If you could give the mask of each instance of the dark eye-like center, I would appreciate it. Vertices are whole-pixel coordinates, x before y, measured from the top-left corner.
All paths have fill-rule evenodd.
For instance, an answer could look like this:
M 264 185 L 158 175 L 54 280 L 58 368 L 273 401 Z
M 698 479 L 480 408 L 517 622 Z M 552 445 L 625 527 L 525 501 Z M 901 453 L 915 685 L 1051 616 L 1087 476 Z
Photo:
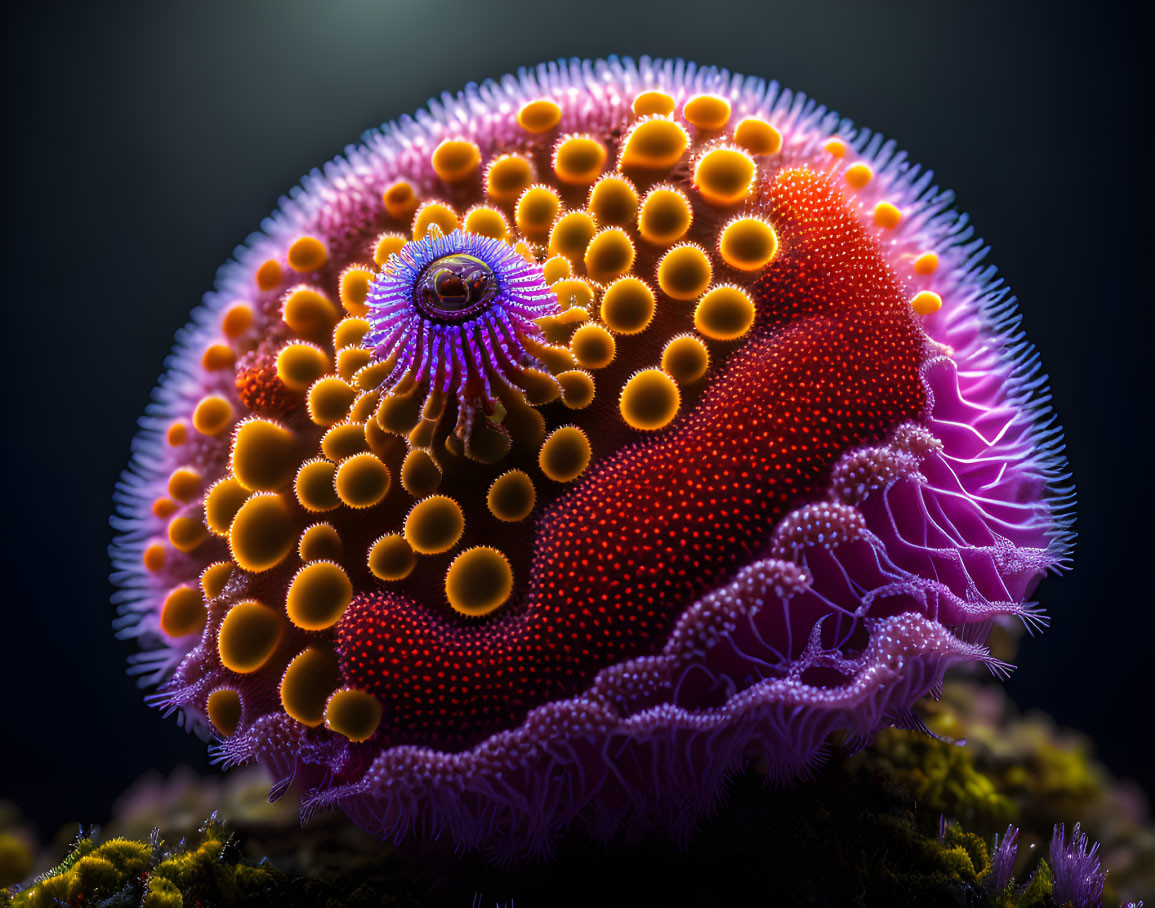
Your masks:
M 497 292 L 497 282 L 493 271 L 487 263 L 478 258 L 465 254 L 454 254 L 438 259 L 427 266 L 418 279 L 414 291 L 416 305 L 430 317 L 446 321 L 459 321 L 471 317 L 486 306 Z

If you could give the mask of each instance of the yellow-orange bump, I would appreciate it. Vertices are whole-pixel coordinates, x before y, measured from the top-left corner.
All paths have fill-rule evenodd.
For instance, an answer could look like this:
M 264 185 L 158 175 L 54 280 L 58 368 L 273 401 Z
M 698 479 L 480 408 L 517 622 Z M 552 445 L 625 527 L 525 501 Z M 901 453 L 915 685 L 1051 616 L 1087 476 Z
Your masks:
M 714 288 L 701 299 L 696 308 L 694 318 L 695 328 L 704 336 L 712 340 L 727 341 L 742 337 L 748 332 L 753 323 L 755 315 L 755 306 L 749 295 L 743 290 L 737 287 L 726 285 Z
M 663 185 L 650 190 L 642 202 L 637 217 L 638 230 L 642 237 L 649 242 L 661 245 L 668 245 L 682 238 L 689 229 L 692 222 L 692 211 L 689 201 L 681 191 L 671 186 Z
M 370 450 L 383 459 L 388 459 L 398 454 L 404 446 L 404 441 L 396 435 L 385 431 L 375 419 L 370 419 L 365 423 L 366 439 Z
M 668 296 L 674 299 L 686 301 L 698 298 L 709 286 L 713 273 L 712 265 L 708 256 L 702 248 L 692 243 L 675 247 L 665 254 L 659 264 L 657 275 L 659 287 Z
M 347 382 L 336 376 L 329 376 L 318 380 L 310 387 L 307 397 L 307 407 L 310 418 L 315 424 L 327 427 L 343 419 L 346 415 L 350 406 L 358 394 Z
M 619 160 L 619 168 L 625 170 L 668 170 L 678 163 L 689 144 L 688 134 L 681 125 L 666 117 L 655 116 L 640 121 L 626 134 Z
M 538 463 L 544 474 L 550 479 L 557 482 L 569 482 L 578 478 L 588 466 L 593 453 L 587 435 L 577 426 L 562 426 L 552 432 L 544 441 L 538 454 Z
M 266 664 L 278 646 L 283 633 L 283 622 L 274 610 L 257 600 L 245 600 L 234 605 L 225 616 L 220 628 L 218 638 L 218 651 L 223 665 L 229 670 L 244 674 L 255 672 Z
M 190 467 L 179 467 L 171 473 L 167 485 L 168 494 L 179 502 L 188 502 L 197 497 L 202 488 L 202 477 L 198 471 Z
M 557 296 L 560 308 L 564 310 L 576 307 L 589 311 L 592 306 L 595 296 L 594 290 L 586 280 L 579 278 L 567 278 L 554 283 L 551 288 Z
M 330 523 L 317 523 L 306 528 L 302 533 L 298 543 L 298 554 L 303 562 L 308 562 L 324 560 L 336 562 L 340 560 L 344 551 L 343 543 L 337 531 Z
M 173 547 L 182 552 L 192 552 L 202 544 L 207 537 L 207 530 L 202 521 L 194 517 L 188 516 L 179 516 L 170 521 L 167 529 L 169 541 Z
M 613 280 L 629 272 L 633 265 L 636 253 L 633 243 L 625 231 L 616 227 L 609 227 L 601 230 L 588 245 L 584 257 L 584 262 L 588 276 L 595 281 L 603 283 Z
M 339 463 L 334 482 L 337 495 L 346 506 L 356 509 L 371 507 L 383 500 L 389 489 L 392 480 L 388 468 L 375 454 L 365 452 L 347 458 Z
M 707 94 L 701 94 L 692 97 L 685 102 L 683 109 L 683 115 L 686 120 L 699 129 L 709 131 L 715 131 L 724 128 L 730 120 L 731 108 L 727 100 L 719 96 Z
M 355 743 L 368 740 L 379 726 L 382 714 L 381 703 L 369 693 L 353 689 L 341 689 L 332 694 L 326 703 L 324 720 L 326 728 L 345 737 Z
M 641 117 L 656 115 L 668 116 L 673 113 L 675 106 L 675 99 L 667 93 L 657 90 L 650 90 L 642 92 L 636 96 L 632 103 L 632 110 L 636 116 Z
M 687 334 L 672 338 L 664 348 L 661 360 L 661 368 L 677 382 L 681 385 L 691 384 L 699 380 L 707 371 L 709 364 L 709 355 L 706 346 L 699 338 Z
M 290 430 L 270 420 L 254 418 L 242 422 L 234 436 L 230 457 L 230 468 L 241 485 L 250 490 L 275 491 L 288 484 L 292 479 L 298 462 L 296 437 Z
M 229 339 L 236 339 L 249 330 L 253 323 L 254 315 L 252 307 L 246 303 L 235 303 L 222 314 L 220 325 L 222 333 Z
M 203 368 L 207 371 L 219 371 L 233 368 L 236 357 L 234 351 L 227 344 L 216 343 L 208 346 L 203 352 L 201 362 Z
M 902 218 L 902 213 L 896 206 L 889 202 L 880 202 L 875 207 L 873 213 L 873 220 L 876 225 L 885 229 L 892 229 L 898 226 Z
M 847 169 L 844 178 L 847 184 L 856 189 L 860 189 L 866 186 L 873 178 L 873 172 L 869 165 L 862 163 L 856 163 Z
M 580 260 L 584 255 L 591 241 L 597 232 L 597 226 L 592 217 L 585 211 L 575 211 L 565 214 L 556 221 L 550 232 L 548 252 L 552 256 L 558 255 L 570 260 Z
M 832 137 L 823 144 L 823 148 L 836 159 L 844 157 L 847 151 L 846 143 L 837 137 Z
M 413 389 L 402 393 L 388 393 L 381 398 L 375 416 L 377 422 L 384 430 L 399 435 L 407 434 L 417 423 L 421 417 L 422 400 Z
M 348 347 L 355 347 L 359 345 L 362 339 L 371 329 L 371 324 L 367 319 L 360 317 L 348 317 L 339 322 L 334 330 L 333 337 L 334 347 L 338 351 Z
M 372 361 L 372 351 L 356 347 L 348 347 L 337 352 L 336 370 L 338 377 L 347 382 L 352 382 L 357 373 Z
M 208 531 L 202 519 L 198 516 L 179 516 L 173 518 L 168 525 L 168 535 L 169 541 L 173 547 L 182 552 L 191 552 L 200 546 L 208 536 Z
M 487 505 L 493 516 L 504 522 L 517 522 L 525 519 L 533 510 L 537 498 L 532 480 L 526 472 L 515 469 L 506 472 L 497 478 L 491 485 L 487 494 Z
M 635 373 L 626 383 L 622 390 L 619 401 L 619 410 L 626 423 L 636 429 L 651 431 L 665 427 L 674 419 L 680 406 L 680 394 L 677 383 L 662 369 L 650 368 Z
M 508 600 L 513 588 L 513 572 L 507 557 L 497 549 L 487 546 L 479 546 L 467 550 L 458 555 L 450 565 L 445 578 L 445 592 L 451 608 L 460 614 L 472 617 L 480 617 L 490 614 L 499 608 Z
M 297 342 L 286 345 L 278 354 L 276 364 L 277 376 L 286 387 L 292 390 L 303 391 L 330 369 L 331 365 L 328 354 L 318 346 L 304 342 Z
M 927 251 L 921 254 L 916 258 L 913 264 L 914 273 L 924 276 L 929 276 L 937 271 L 939 263 L 939 257 L 936 253 Z
M 160 618 L 160 629 L 170 637 L 181 637 L 200 632 L 205 626 L 207 615 L 199 588 L 187 585 L 181 585 L 170 591 L 162 604 Z
M 644 330 L 652 321 L 655 311 L 655 297 L 653 292 L 645 282 L 629 274 L 611 283 L 604 293 L 600 308 L 600 317 L 607 327 L 620 334 L 635 334 Z
M 223 737 L 229 737 L 234 734 L 243 717 L 243 711 L 242 702 L 237 691 L 231 688 L 218 688 L 209 694 L 206 704 L 206 712 L 210 722 Z
M 356 423 L 367 432 L 368 423 L 373 421 L 375 410 L 379 403 L 381 395 L 378 390 L 362 391 L 350 407 L 349 414 L 349 424 Z M 355 351 L 343 351 L 351 353 Z
M 390 256 L 398 253 L 409 240 L 405 235 L 393 232 L 385 232 L 379 236 L 374 247 L 373 255 L 374 261 L 379 267 L 384 267 L 388 263 Z
M 593 378 L 585 371 L 575 369 L 561 372 L 556 377 L 561 389 L 561 398 L 564 405 L 571 409 L 583 409 L 593 402 L 596 388 Z
M 402 487 L 412 496 L 417 499 L 424 498 L 434 493 L 440 484 L 442 476 L 441 468 L 430 452 L 424 449 L 415 448 L 408 451 L 402 465 L 400 476 Z
M 340 316 L 338 309 L 326 296 L 316 290 L 306 287 L 300 287 L 289 293 L 282 306 L 282 319 L 294 333 L 313 340 L 320 341 L 328 338 Z
M 211 563 L 200 575 L 200 584 L 206 601 L 211 601 L 220 596 L 232 575 L 235 565 L 232 561 L 219 561 Z
M 364 316 L 369 311 L 366 302 L 370 286 L 375 277 L 374 273 L 366 268 L 358 266 L 350 266 L 343 271 L 339 280 L 339 298 L 342 305 L 352 316 Z
M 152 513 L 157 517 L 161 519 L 166 519 L 176 512 L 180 507 L 179 503 L 166 497 L 159 497 L 153 500 L 151 508 Z
M 337 466 L 331 462 L 319 458 L 303 463 L 296 474 L 295 490 L 298 501 L 307 511 L 322 512 L 338 507 L 341 502 L 337 496 L 334 484 Z
M 153 542 L 147 546 L 142 554 L 142 562 L 147 571 L 155 573 L 163 569 L 167 559 L 168 546 L 163 543 L 157 542 Z
M 431 156 L 431 164 L 438 177 L 448 183 L 461 182 L 477 172 L 481 161 L 481 153 L 476 143 L 463 139 L 446 139 L 439 144 Z
M 527 103 L 520 108 L 517 115 L 518 124 L 526 131 L 535 134 L 541 134 L 555 128 L 560 122 L 562 115 L 562 108 L 557 102 L 549 98 L 542 98 Z
M 330 427 L 322 438 L 321 443 L 321 452 L 324 457 L 335 462 L 342 461 L 355 455 L 369 450 L 363 423 L 353 422 L 343 422 Z
M 442 201 L 431 200 L 422 204 L 417 210 L 413 220 L 413 240 L 420 240 L 426 237 L 432 229 L 436 228 L 444 235 L 448 235 L 459 227 L 459 220 L 457 214 L 452 207 Z
M 942 306 L 942 299 L 940 295 L 932 291 L 924 290 L 917 293 L 911 300 L 911 306 L 913 310 L 917 315 L 924 316 L 932 314 L 938 311 Z
M 770 123 L 758 117 L 751 116 L 743 119 L 736 125 L 733 135 L 734 142 L 752 155 L 766 155 L 778 153 L 782 146 L 782 136 Z
M 632 182 L 620 174 L 606 174 L 591 188 L 587 208 L 600 226 L 623 226 L 634 221 L 639 203 L 638 193 Z
M 463 228 L 466 232 L 499 240 L 506 240 L 509 235 L 509 228 L 505 216 L 495 208 L 487 206 L 475 206 L 466 212 L 463 222 Z
M 518 380 L 523 389 L 524 400 L 533 407 L 540 406 L 557 399 L 560 394 L 560 389 L 552 374 L 543 370 L 530 367 L 524 369 L 519 376 Z M 543 347 L 540 352 L 548 358 L 553 358 L 553 352 L 548 348 Z M 572 365 L 572 357 L 566 356 L 566 365 Z
M 301 568 L 291 581 L 286 597 L 286 612 L 291 622 L 299 628 L 310 631 L 326 630 L 336 624 L 347 607 L 353 595 L 353 586 L 344 570 L 338 565 L 329 561 L 314 561 Z
M 166 440 L 169 446 L 174 447 L 180 446 L 187 440 L 188 434 L 188 423 L 184 420 L 179 419 L 173 421 L 168 427 L 165 434 Z
M 384 581 L 397 581 L 408 577 L 416 565 L 416 553 L 403 535 L 396 533 L 391 533 L 378 538 L 373 544 L 368 552 L 367 563 L 369 569 L 374 576 Z
M 495 159 L 488 166 L 485 177 L 485 188 L 490 199 L 502 205 L 512 205 L 525 190 L 533 183 L 533 170 L 531 164 L 524 156 L 516 154 L 506 154 Z
M 227 537 L 233 519 L 252 492 L 234 477 L 226 476 L 214 483 L 205 495 L 204 504 L 206 524 L 210 532 L 218 536 Z
M 287 256 L 289 267 L 298 272 L 312 272 L 322 267 L 328 260 L 328 253 L 325 244 L 315 237 L 303 236 L 294 241 L 289 248 Z
M 595 182 L 603 169 L 607 158 L 607 152 L 604 144 L 596 138 L 587 134 L 565 136 L 558 143 L 553 153 L 552 168 L 560 181 L 572 185 L 589 185 Z
M 394 219 L 407 220 L 412 217 L 418 206 L 419 201 L 411 184 L 402 180 L 391 184 L 383 193 L 383 203 L 387 213 Z
M 233 405 L 226 399 L 218 395 L 208 395 L 200 400 L 193 411 L 192 422 L 195 429 L 202 434 L 209 436 L 215 436 L 221 434 L 231 425 L 234 415 Z
M 717 206 L 730 206 L 740 203 L 748 196 L 753 187 L 757 171 L 753 158 L 738 148 L 720 147 L 709 151 L 700 157 L 695 167 L 693 179 L 694 185 L 705 200 Z
M 293 549 L 297 533 L 296 524 L 288 504 L 282 496 L 270 493 L 258 492 L 246 500 L 232 520 L 229 530 L 229 545 L 233 558 L 242 569 L 258 573 L 276 567 Z
M 515 222 L 519 231 L 528 239 L 536 241 L 543 241 L 548 237 L 550 229 L 557 217 L 561 208 L 561 203 L 557 191 L 550 187 L 542 185 L 534 185 L 525 190 L 516 201 Z
M 259 290 L 267 292 L 272 290 L 279 286 L 283 279 L 283 270 L 279 262 L 274 259 L 269 259 L 262 263 L 258 268 L 255 275 L 255 281 Z
M 778 249 L 778 237 L 773 227 L 768 221 L 755 217 L 739 217 L 728 223 L 721 233 L 719 240 L 719 255 L 731 267 L 744 271 L 758 271 L 772 260 Z
M 356 372 L 353 377 L 352 385 L 364 392 L 371 392 L 379 388 L 385 380 L 391 370 L 391 366 L 387 360 L 379 360 L 371 362 Z
M 572 266 L 569 259 L 565 255 L 554 254 L 542 264 L 542 275 L 547 284 L 551 285 L 559 281 L 572 276 Z
M 342 681 L 337 658 L 332 650 L 324 646 L 310 646 L 297 655 L 289 664 L 282 679 L 280 690 L 281 701 L 286 713 L 292 718 L 309 727 L 318 727 L 323 723 L 327 700 Z
M 439 554 L 452 548 L 460 539 L 465 527 L 464 516 L 460 505 L 453 499 L 443 495 L 433 495 L 416 503 L 405 518 L 404 537 L 416 552 L 427 555 Z
M 226 475 L 213 484 L 204 498 L 204 519 L 210 532 L 218 536 L 229 536 L 229 524 L 248 498 L 250 491 L 235 478 Z
M 605 327 L 593 323 L 582 325 L 574 331 L 570 344 L 570 349 L 577 364 L 588 369 L 602 368 L 612 363 L 616 350 L 616 344 L 613 337 Z

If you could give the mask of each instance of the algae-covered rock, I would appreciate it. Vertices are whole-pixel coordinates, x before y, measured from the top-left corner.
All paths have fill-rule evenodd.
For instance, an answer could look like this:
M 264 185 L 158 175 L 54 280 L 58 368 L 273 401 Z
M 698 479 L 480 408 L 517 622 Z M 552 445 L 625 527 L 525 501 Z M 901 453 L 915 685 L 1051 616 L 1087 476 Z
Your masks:
M 605 848 L 571 836 L 548 861 L 502 867 L 483 855 L 457 855 L 448 845 L 427 839 L 386 846 L 357 832 L 338 814 L 317 814 L 302 828 L 297 813 L 254 796 L 269 780 L 254 770 L 205 780 L 188 771 L 140 782 L 120 799 L 106 838 L 83 835 L 60 864 L 28 886 L 0 894 L 0 905 L 206 906 L 551 905 L 742 905 L 985 906 L 1005 908 L 1115 905 L 1150 893 L 1155 839 L 1143 804 L 1091 757 L 1088 745 L 1039 716 L 1021 717 L 1002 695 L 973 682 L 954 682 L 922 716 L 935 734 L 891 728 L 854 756 L 841 755 L 834 740 L 830 760 L 806 783 L 774 789 L 757 767 L 732 781 L 728 797 L 687 843 L 656 834 Z M 215 808 L 230 821 L 191 825 L 194 810 Z M 157 824 L 172 847 L 146 830 Z

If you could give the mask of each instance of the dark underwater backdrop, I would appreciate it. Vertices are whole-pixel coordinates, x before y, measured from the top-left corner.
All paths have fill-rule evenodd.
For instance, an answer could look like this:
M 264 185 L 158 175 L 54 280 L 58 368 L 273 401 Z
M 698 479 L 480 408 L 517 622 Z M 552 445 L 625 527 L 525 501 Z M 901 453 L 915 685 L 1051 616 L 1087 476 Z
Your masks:
M 3 630 L 0 631 L 0 824 L 29 830 L 60 860 L 66 840 L 53 843 L 59 829 L 109 822 L 115 801 L 147 771 L 167 775 L 181 765 L 212 776 L 204 744 L 145 706 L 123 669 L 131 644 L 114 640 L 106 548 L 112 486 L 174 333 L 211 283 L 216 269 L 303 173 L 337 153 L 365 129 L 420 107 L 429 96 L 557 56 L 676 55 L 768 77 L 896 139 L 911 156 L 935 170 L 992 247 L 991 257 L 1018 297 L 1029 339 L 1043 352 L 1079 495 L 1075 569 L 1044 582 L 1037 596 L 1052 618 L 1051 630 L 1017 643 L 1018 670 L 1005 687 L 1017 708 L 1040 710 L 1086 739 L 1065 737 L 1047 722 L 1032 746 L 1053 756 L 1091 750 L 1115 776 L 1135 781 L 1116 790 L 1081 756 L 1078 770 L 1098 780 L 1074 809 L 1124 811 L 1107 793 L 1121 790 L 1128 806 L 1155 791 L 1155 760 L 1151 759 L 1153 544 L 1149 346 L 1151 248 L 1150 60 L 1135 12 L 1109 4 L 952 2 L 663 3 L 424 2 L 39 3 L 5 13 L 5 301 L 0 306 L 3 344 Z M 137 788 L 111 829 L 146 838 L 154 816 L 140 804 L 166 804 L 165 797 L 185 797 L 190 829 L 220 805 L 261 803 L 259 780 L 212 782 L 206 790 L 183 769 L 175 782 L 178 796 Z M 265 849 L 302 857 L 287 805 L 254 836 Z M 908 745 L 888 740 L 840 774 L 896 767 Z M 666 856 L 639 857 L 634 881 L 616 880 L 615 891 L 642 890 Z M 997 804 L 975 822 L 982 834 L 1013 819 Z M 527 872 L 526 892 L 550 890 L 545 871 Z M 911 817 L 937 808 L 924 790 L 914 799 Z M 764 809 L 790 816 L 790 795 L 776 796 Z M 335 853 L 360 849 L 335 827 Z M 843 776 L 828 780 L 840 811 Z M 706 844 L 727 854 L 725 831 Z M 1048 794 L 1015 789 L 1023 804 Z M 1070 816 L 1035 817 L 1037 829 Z

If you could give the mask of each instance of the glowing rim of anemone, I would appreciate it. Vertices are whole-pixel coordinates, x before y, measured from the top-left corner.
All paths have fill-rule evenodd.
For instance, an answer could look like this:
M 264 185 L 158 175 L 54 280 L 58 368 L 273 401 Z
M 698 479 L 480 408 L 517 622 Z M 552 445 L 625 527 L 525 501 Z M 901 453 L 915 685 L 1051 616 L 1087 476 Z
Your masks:
M 454 374 L 472 368 L 483 374 L 485 365 L 504 373 L 500 359 L 493 347 L 495 341 L 504 357 L 516 363 L 529 356 L 518 339 L 518 333 L 541 336 L 535 319 L 558 312 L 557 297 L 547 285 L 539 265 L 531 264 L 508 242 L 456 229 L 446 236 L 434 227 L 426 237 L 408 243 L 391 257 L 370 285 L 366 301 L 371 330 L 362 343 L 380 360 L 399 352 L 398 359 L 386 383 L 396 381 L 412 369 L 417 382 L 440 375 L 439 391 L 450 391 Z M 474 315 L 458 321 L 437 321 L 421 310 L 415 300 L 415 288 L 430 266 L 440 259 L 459 254 L 477 258 L 491 269 L 497 287 L 488 302 Z

